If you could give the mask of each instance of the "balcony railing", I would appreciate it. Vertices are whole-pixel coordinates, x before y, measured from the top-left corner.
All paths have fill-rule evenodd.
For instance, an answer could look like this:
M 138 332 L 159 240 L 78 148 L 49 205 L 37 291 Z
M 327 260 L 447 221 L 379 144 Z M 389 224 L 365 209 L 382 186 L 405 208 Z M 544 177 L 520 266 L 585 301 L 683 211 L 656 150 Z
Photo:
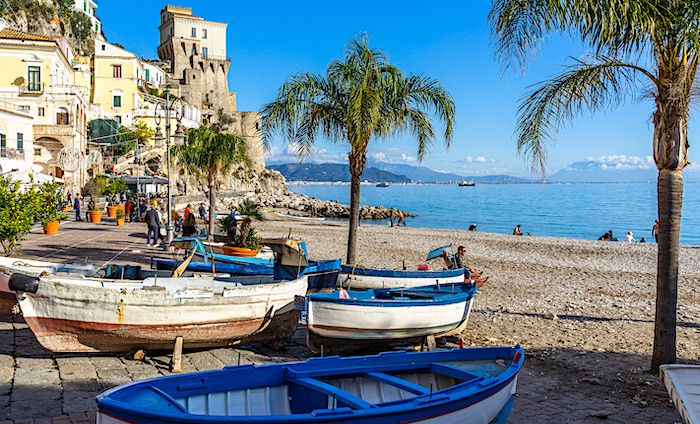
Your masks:
M 20 94 L 39 94 L 43 93 L 44 89 L 44 83 L 42 82 L 26 82 L 24 85 L 20 86 Z

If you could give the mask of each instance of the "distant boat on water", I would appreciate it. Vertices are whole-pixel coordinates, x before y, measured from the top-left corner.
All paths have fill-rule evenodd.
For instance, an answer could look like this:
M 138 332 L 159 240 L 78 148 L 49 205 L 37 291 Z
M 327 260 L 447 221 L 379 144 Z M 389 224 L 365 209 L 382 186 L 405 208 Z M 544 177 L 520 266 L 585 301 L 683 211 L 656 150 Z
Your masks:
M 476 185 L 477 184 L 473 181 L 467 181 L 463 180 L 458 183 L 458 185 L 461 187 L 471 187 Z
M 376 187 L 389 187 L 390 185 L 389 183 L 385 182 L 381 182 L 377 184 Z

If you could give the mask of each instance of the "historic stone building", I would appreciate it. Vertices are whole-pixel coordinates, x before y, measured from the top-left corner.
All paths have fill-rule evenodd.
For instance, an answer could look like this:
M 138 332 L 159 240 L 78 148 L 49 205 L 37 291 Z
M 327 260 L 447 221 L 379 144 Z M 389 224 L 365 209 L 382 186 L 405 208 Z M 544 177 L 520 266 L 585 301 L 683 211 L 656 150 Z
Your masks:
M 226 23 L 209 21 L 194 15 L 191 8 L 168 5 L 160 11 L 160 44 L 158 48 L 159 58 L 170 65 L 169 84 L 171 91 L 202 111 L 202 116 L 212 123 L 221 123 L 222 127 L 229 131 L 238 133 L 249 139 L 249 154 L 257 171 L 264 169 L 264 158 L 260 128 L 260 114 L 256 112 L 237 112 L 236 107 L 236 95 L 228 89 L 228 74 L 231 62 L 226 55 Z

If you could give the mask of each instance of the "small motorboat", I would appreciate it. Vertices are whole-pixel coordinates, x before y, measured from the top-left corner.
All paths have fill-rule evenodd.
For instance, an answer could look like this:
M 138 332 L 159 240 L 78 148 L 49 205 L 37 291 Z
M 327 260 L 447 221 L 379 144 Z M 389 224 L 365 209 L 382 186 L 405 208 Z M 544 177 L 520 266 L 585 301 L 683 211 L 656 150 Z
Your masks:
M 278 340 L 291 336 L 297 328 L 298 311 L 294 309 L 295 296 L 304 296 L 307 288 L 306 276 L 290 281 L 270 281 L 266 278 L 255 281 L 238 281 L 234 278 L 205 276 L 163 278 L 158 276 L 132 280 L 86 277 L 68 274 L 49 274 L 36 277 L 15 273 L 10 278 L 9 287 L 16 292 L 23 317 L 41 345 L 54 352 L 122 352 L 138 349 L 159 349 L 172 348 L 177 337 L 183 337 L 185 347 L 192 348 L 234 345 L 243 341 Z
M 389 187 L 391 185 L 387 182 L 381 182 L 377 184 L 376 183 L 376 187 L 383 188 Z
M 423 352 L 390 352 L 372 356 L 312 358 L 304 362 L 258 365 L 231 366 L 216 370 L 154 378 L 117 387 L 97 396 L 97 424 L 150 423 L 274 424 L 293 423 L 377 424 L 417 422 L 487 424 L 504 423 L 509 415 L 516 392 L 517 378 L 524 362 L 524 351 L 520 346 L 459 349 Z
M 700 383 L 700 365 L 669 364 L 660 366 L 660 374 L 663 381 L 676 408 L 684 421 L 685 424 L 700 424 L 700 391 L 697 390 Z
M 467 325 L 474 295 L 477 291 L 476 284 L 461 282 L 411 288 L 377 289 L 365 291 L 353 291 L 337 290 L 333 292 L 312 294 L 307 297 L 307 318 L 309 334 L 327 338 L 347 340 L 385 340 L 421 338 L 430 335 L 446 336 L 460 333 Z
M 362 290 L 371 289 L 391 288 L 424 286 L 436 284 L 443 284 L 464 282 L 465 278 L 464 269 L 457 269 L 434 271 L 422 271 L 396 270 L 353 267 L 344 265 L 341 268 L 338 278 L 338 286 L 350 289 L 358 289 Z
M 476 185 L 477 184 L 473 181 L 466 181 L 464 180 L 460 182 L 457 184 L 461 187 L 472 187 Z

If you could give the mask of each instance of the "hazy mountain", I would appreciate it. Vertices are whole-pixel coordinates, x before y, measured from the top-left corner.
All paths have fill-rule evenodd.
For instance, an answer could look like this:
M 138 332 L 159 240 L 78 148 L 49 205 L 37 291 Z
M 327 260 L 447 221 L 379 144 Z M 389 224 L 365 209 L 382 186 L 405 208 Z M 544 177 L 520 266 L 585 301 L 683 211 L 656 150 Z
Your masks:
M 420 182 L 437 182 L 458 181 L 464 179 L 464 176 L 455 174 L 438 172 L 424 166 L 417 166 L 404 164 L 388 163 L 369 160 L 367 165 L 378 169 L 399 175 L 403 175 L 409 178 L 413 181 Z
M 288 181 L 327 182 L 350 182 L 350 176 L 349 168 L 348 164 L 328 163 L 318 164 L 310 163 L 294 163 L 288 164 L 271 165 L 270 168 L 277 170 L 283 174 Z M 362 180 L 374 182 L 409 183 L 411 179 L 403 175 L 398 175 L 372 167 L 366 167 L 363 173 Z
M 608 163 L 597 160 L 587 160 L 572 163 L 565 168 L 555 173 L 546 179 L 550 182 L 655 182 L 657 178 L 657 172 L 656 168 L 650 167 L 630 167 L 625 164 L 612 162 Z

